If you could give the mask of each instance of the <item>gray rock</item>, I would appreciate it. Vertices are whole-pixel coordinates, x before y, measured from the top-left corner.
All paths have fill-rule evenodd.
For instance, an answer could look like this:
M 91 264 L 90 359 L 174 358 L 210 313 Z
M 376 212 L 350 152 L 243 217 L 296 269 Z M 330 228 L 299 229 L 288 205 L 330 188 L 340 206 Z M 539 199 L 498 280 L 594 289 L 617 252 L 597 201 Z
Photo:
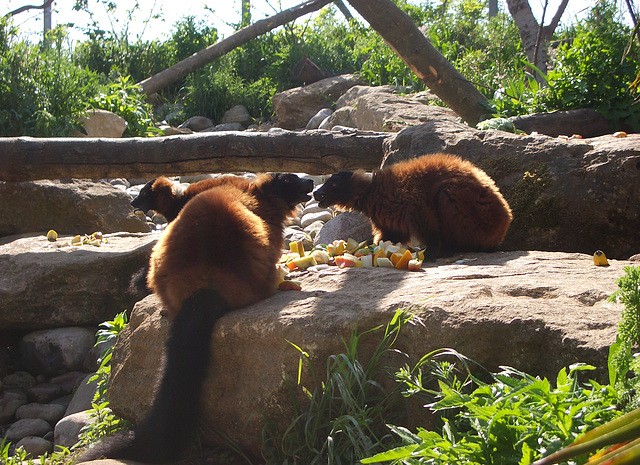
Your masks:
M 43 455 L 46 453 L 51 454 L 53 451 L 53 444 L 49 441 L 41 437 L 35 436 L 27 436 L 16 443 L 16 448 L 23 448 L 30 458 L 35 458 Z
M 131 308 L 140 296 L 129 291 L 131 277 L 147 264 L 151 249 L 157 238 L 156 234 L 123 234 L 105 234 L 106 242 L 99 247 L 89 245 L 79 246 L 60 246 L 70 241 L 70 237 L 59 237 L 55 243 L 48 242 L 44 236 L 26 237 L 13 237 L 9 240 L 0 241 L 0 268 L 8 272 L 0 273 L 0 300 L 2 307 L 0 314 L 0 329 L 13 329 L 28 330 L 72 326 L 97 325 L 114 317 L 124 309 Z
M 0 424 L 7 424 L 13 419 L 18 408 L 28 402 L 28 398 L 25 392 L 4 389 L 0 394 Z
M 312 117 L 321 109 L 330 107 L 345 91 L 355 85 L 362 84 L 362 79 L 355 75 L 342 75 L 321 80 L 307 86 L 290 89 L 274 96 L 272 100 L 278 124 L 281 128 L 288 129 L 304 128 Z
M 75 393 L 64 414 L 64 416 L 68 416 L 80 412 L 91 409 L 93 400 L 97 389 L 98 379 L 91 381 L 89 380 L 96 375 L 92 373 L 86 376 L 79 385 Z
M 15 422 L 9 427 L 6 433 L 7 439 L 12 442 L 16 442 L 28 436 L 37 436 L 42 437 L 54 428 L 49 423 L 42 419 L 37 418 L 33 419 L 22 419 Z
M 190 118 L 186 121 L 178 126 L 179 129 L 186 128 L 193 130 L 191 131 L 199 132 L 203 131 L 214 126 L 214 123 L 208 118 L 200 116 L 195 116 Z
M 62 405 L 56 404 L 48 404 L 31 403 L 20 406 L 16 412 L 17 420 L 31 418 L 40 418 L 53 425 L 63 417 L 65 413 L 65 409 Z
M 318 233 L 314 239 L 314 244 L 329 244 L 336 240 L 342 239 L 346 240 L 351 237 L 359 242 L 372 240 L 371 223 L 369 219 L 363 215 L 357 212 L 343 212 L 326 222 L 323 227 Z
M 4 389 L 11 390 L 20 390 L 24 391 L 34 386 L 37 382 L 34 376 L 29 373 L 25 371 L 18 371 L 8 375 L 3 379 L 3 383 Z
M 318 129 L 321 123 L 330 116 L 334 112 L 329 108 L 323 108 L 316 113 L 309 121 L 304 129 Z
M 397 308 L 410 308 L 423 324 L 406 325 L 396 347 L 415 360 L 437 348 L 454 347 L 492 372 L 505 365 L 554 380 L 560 368 L 583 361 L 598 367 L 593 376 L 606 383 L 608 347 L 615 339 L 623 304 L 608 302 L 608 298 L 617 288 L 616 281 L 631 262 L 610 260 L 610 267 L 594 267 L 591 255 L 562 253 L 516 251 L 490 254 L 472 253 L 454 257 L 470 260 L 457 263 L 441 259 L 417 272 L 380 268 L 340 269 L 334 266 L 320 273 L 300 272 L 294 278 L 302 283 L 302 292 L 281 292 L 257 304 L 230 312 L 218 321 L 213 334 L 211 371 L 204 385 L 202 412 L 206 426 L 224 431 L 247 452 L 260 453 L 260 436 L 264 415 L 286 424 L 295 417 L 285 379 L 296 384 L 299 355 L 286 341 L 291 341 L 308 352 L 317 371 L 325 366 L 328 355 L 344 353 L 343 339 L 347 339 L 356 326 L 360 332 L 388 323 Z M 139 302 L 133 310 L 132 323 L 120 336 L 114 350 L 109 390 L 111 406 L 116 414 L 134 422 L 140 421 L 149 409 L 161 358 L 169 323 L 156 296 L 152 295 Z M 371 338 L 359 348 L 359 356 L 366 359 L 373 347 Z M 425 410 L 418 404 L 410 407 L 412 418 Z M 303 385 L 309 386 L 308 370 L 303 369 Z M 402 357 L 394 362 L 401 365 L 407 362 Z
M 234 123 L 238 124 L 244 127 L 248 126 L 253 120 L 247 109 L 244 105 L 236 105 L 230 109 L 225 112 L 221 120 L 221 124 Z
M 321 230 L 325 223 L 321 221 L 317 221 L 310 224 L 304 228 L 304 232 L 308 234 L 312 240 L 314 240 L 320 230 Z
M 127 127 L 127 123 L 125 119 L 109 111 L 100 109 L 93 109 L 78 118 L 87 135 L 79 134 L 82 137 L 121 138 Z
M 59 375 L 69 371 L 81 370 L 86 356 L 96 342 L 95 330 L 78 327 L 66 327 L 32 332 L 23 337 L 20 343 L 20 353 L 22 366 L 28 371 L 33 374 Z
M 60 235 L 92 234 L 97 231 L 104 233 L 125 232 L 149 232 L 149 226 L 133 213 L 133 209 L 130 204 L 131 196 L 105 181 L 75 180 L 47 180 L 27 182 L 0 182 L 0 237 L 26 233 L 46 232 L 53 229 Z
M 315 222 L 318 221 L 325 223 L 333 218 L 333 213 L 325 209 L 324 211 L 304 213 L 301 218 L 300 224 L 303 229 Z
M 54 445 L 69 448 L 75 445 L 78 441 L 81 429 L 93 422 L 87 410 L 66 416 L 57 423 L 54 430 Z

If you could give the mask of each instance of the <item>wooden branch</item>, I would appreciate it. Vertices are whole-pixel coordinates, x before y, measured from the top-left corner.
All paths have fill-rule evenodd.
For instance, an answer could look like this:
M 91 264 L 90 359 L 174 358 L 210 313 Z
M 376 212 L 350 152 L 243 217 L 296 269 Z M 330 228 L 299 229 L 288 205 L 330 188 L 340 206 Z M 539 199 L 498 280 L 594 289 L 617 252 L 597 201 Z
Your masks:
M 147 96 L 156 93 L 201 67 L 222 56 L 236 48 L 269 31 L 319 9 L 330 3 L 333 0 L 311 0 L 290 8 L 275 15 L 259 21 L 242 29 L 229 37 L 198 52 L 153 76 L 138 83 Z
M 48 7 L 52 4 L 54 0 L 47 0 L 41 5 L 27 5 L 20 7 L 15 10 L 11 11 L 4 15 L 5 19 L 16 15 L 25 11 L 27 11 L 33 9 L 44 9 Z
M 349 0 L 349 2 L 381 37 L 386 41 L 422 81 L 450 108 L 471 125 L 477 124 L 481 116 L 487 112 L 481 104 L 487 100 L 472 83 L 462 76 L 430 42 L 421 32 L 410 17 L 389 0 Z
M 149 178 L 166 175 L 230 172 L 301 172 L 315 175 L 332 173 L 344 169 L 359 169 L 372 170 L 380 167 L 383 155 L 382 144 L 389 134 L 355 130 L 347 132 L 307 131 L 301 132 L 280 131 L 271 133 L 251 132 L 217 132 L 154 138 L 109 139 L 103 138 L 67 138 L 41 139 L 28 137 L 0 138 L 0 181 L 24 181 L 42 179 L 63 179 L 76 178 L 99 179 L 123 177 L 136 178 Z

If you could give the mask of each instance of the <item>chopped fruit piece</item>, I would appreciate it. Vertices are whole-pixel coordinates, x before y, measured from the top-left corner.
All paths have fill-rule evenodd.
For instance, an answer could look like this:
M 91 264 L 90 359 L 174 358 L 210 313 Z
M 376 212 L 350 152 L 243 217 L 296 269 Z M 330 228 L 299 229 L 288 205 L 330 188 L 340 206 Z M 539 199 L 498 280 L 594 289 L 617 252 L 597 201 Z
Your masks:
M 381 248 L 374 254 L 373 259 L 373 266 L 380 266 L 377 264 L 377 260 L 381 258 L 386 258 L 386 254 L 385 250 Z
M 398 269 L 406 269 L 408 268 L 408 264 L 413 258 L 412 253 L 408 250 L 406 250 L 399 260 L 395 263 L 395 267 Z
M 379 267 L 383 267 L 394 268 L 394 266 L 390 260 L 388 258 L 384 257 L 381 257 L 377 259 L 377 266 Z
M 284 280 L 279 283 L 278 288 L 279 290 L 284 291 L 288 291 L 292 290 L 297 291 L 301 291 L 302 287 L 301 286 L 301 282 L 288 280 Z
M 420 260 L 410 260 L 407 265 L 407 269 L 410 271 L 416 271 L 420 270 L 422 265 L 422 261 Z
M 372 254 L 368 254 L 369 255 L 362 256 L 360 259 L 361 264 L 362 262 L 362 267 L 373 267 L 373 256 Z
M 301 257 L 290 262 L 294 264 L 297 268 L 304 269 L 308 268 L 308 267 L 317 265 L 317 263 L 314 257 L 310 255 L 306 255 L 308 256 Z
M 315 250 L 310 253 L 310 256 L 314 258 L 318 264 L 328 264 L 330 259 L 329 255 L 326 251 L 322 250 Z

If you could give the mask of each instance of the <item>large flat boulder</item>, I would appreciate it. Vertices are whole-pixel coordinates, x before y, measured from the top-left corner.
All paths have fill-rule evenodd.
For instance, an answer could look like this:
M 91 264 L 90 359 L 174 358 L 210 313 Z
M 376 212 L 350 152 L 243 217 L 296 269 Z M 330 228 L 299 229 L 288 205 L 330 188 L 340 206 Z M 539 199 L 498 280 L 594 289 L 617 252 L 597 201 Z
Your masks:
M 73 179 L 69 180 L 45 180 L 29 182 L 0 182 L 0 237 L 25 233 L 44 232 L 54 228 L 59 234 L 91 234 L 97 230 L 104 233 L 123 232 L 149 232 L 150 230 L 144 219 L 134 215 L 130 195 L 105 181 L 97 181 Z
M 632 262 L 610 260 L 610 267 L 596 267 L 588 254 L 513 251 L 493 254 L 466 254 L 464 263 L 450 263 L 442 259 L 416 273 L 380 268 L 341 269 L 334 267 L 318 273 L 304 272 L 295 278 L 302 282 L 303 292 L 281 292 L 262 302 L 227 314 L 216 324 L 211 345 L 213 357 L 209 376 L 204 389 L 203 413 L 207 426 L 226 432 L 247 451 L 259 454 L 263 415 L 286 423 L 294 417 L 284 379 L 295 384 L 299 353 L 286 341 L 291 341 L 309 353 L 320 376 L 323 372 L 328 355 L 344 352 L 343 339 L 347 340 L 356 327 L 360 331 L 387 324 L 397 308 L 405 308 L 417 315 L 423 324 L 407 325 L 397 345 L 414 360 L 434 349 L 452 346 L 491 371 L 505 364 L 541 376 L 554 377 L 560 368 L 580 361 L 598 367 L 594 375 L 605 381 L 608 347 L 614 340 L 623 305 L 606 300 L 617 288 L 615 281 Z M 153 379 L 157 376 L 169 323 L 156 296 L 152 295 L 135 305 L 129 326 L 121 335 L 114 349 L 109 396 L 114 413 L 134 422 L 140 421 L 149 409 L 154 389 Z M 365 361 L 381 336 L 377 333 L 363 338 L 359 353 Z
M 105 240 L 100 246 L 89 245 L 75 246 L 69 245 L 71 236 L 59 236 L 56 242 L 49 242 L 44 235 L 9 236 L 0 240 L 0 298 L 0 330 L 32 330 L 70 326 L 96 325 L 113 317 L 124 310 L 130 309 L 140 296 L 129 291 L 131 277 L 147 263 L 152 248 L 157 238 L 157 234 L 116 233 L 103 235 Z

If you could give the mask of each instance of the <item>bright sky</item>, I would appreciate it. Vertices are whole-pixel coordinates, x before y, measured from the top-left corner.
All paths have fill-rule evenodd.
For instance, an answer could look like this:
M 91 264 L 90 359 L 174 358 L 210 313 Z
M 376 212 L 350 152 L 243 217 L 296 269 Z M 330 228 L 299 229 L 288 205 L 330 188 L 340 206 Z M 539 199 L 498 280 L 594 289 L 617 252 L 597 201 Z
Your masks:
M 220 37 L 228 37 L 234 30 L 226 23 L 239 23 L 241 4 L 241 0 L 228 0 L 224 1 L 208 0 L 210 9 L 207 9 L 207 0 L 138 0 L 141 7 L 135 14 L 132 22 L 126 22 L 126 10 L 132 2 L 120 0 L 110 0 L 123 6 L 118 9 L 118 18 L 109 18 L 101 0 L 89 0 L 89 5 L 93 7 L 95 17 L 100 19 L 101 28 L 111 31 L 113 19 L 120 19 L 113 27 L 119 33 L 129 23 L 130 37 L 134 38 L 141 36 L 142 40 L 166 39 L 175 22 L 184 17 L 191 15 L 217 28 Z M 86 27 L 89 23 L 87 14 L 73 11 L 74 0 L 55 0 L 53 6 L 52 25 L 72 23 L 78 28 Z M 43 28 L 43 10 L 30 10 L 14 16 L 14 22 L 32 42 L 37 42 Z M 253 21 L 272 15 L 278 11 L 303 3 L 304 0 L 251 0 Z M 563 18 L 566 23 L 574 20 L 576 16 L 582 17 L 591 5 L 595 4 L 597 0 L 571 0 Z M 0 6 L 0 16 L 24 5 L 42 4 L 44 0 L 4 0 Z M 544 0 L 528 0 L 536 17 L 540 19 Z M 560 0 L 549 0 L 547 19 L 556 11 Z M 76 29 L 70 31 L 71 40 L 85 40 L 81 30 Z M 161 19 L 153 19 L 145 27 L 145 19 L 160 13 Z M 505 0 L 499 0 L 501 10 L 506 11 Z M 424 1 L 414 0 L 413 3 L 419 4 Z M 304 21 L 305 16 L 297 21 Z

